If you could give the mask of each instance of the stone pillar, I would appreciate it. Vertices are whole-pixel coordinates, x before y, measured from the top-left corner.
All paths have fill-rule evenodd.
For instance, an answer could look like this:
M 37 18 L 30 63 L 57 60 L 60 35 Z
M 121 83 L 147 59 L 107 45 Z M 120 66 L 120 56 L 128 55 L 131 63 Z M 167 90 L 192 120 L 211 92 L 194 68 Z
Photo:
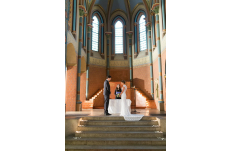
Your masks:
M 66 80 L 66 74 L 67 70 L 66 72 L 67 68 L 66 69 L 67 66 L 67 57 L 66 59 L 67 55 L 67 36 L 68 26 L 69 14 L 70 4 L 69 0 L 65 0 L 65 88 L 67 83 Z M 65 100 L 65 114 L 66 112 L 66 98 Z M 66 94 L 66 87 L 65 89 L 65 96 Z
M 137 23 L 134 23 L 134 44 L 135 48 L 134 57 L 136 58 L 138 54 L 137 49 Z
M 152 49 L 151 34 L 151 22 L 148 22 L 146 25 L 148 33 L 148 42 L 147 40 L 148 44 L 148 48 L 150 63 L 150 70 L 151 84 L 151 91 L 152 97 L 154 100 L 154 88 L 153 83 L 154 85 L 153 80 L 153 66 L 152 53 Z
M 126 25 L 124 25 L 123 33 L 124 31 L 123 36 L 124 34 L 124 42 L 125 40 L 124 45 L 124 50 L 123 55 L 124 53 L 124 58 L 127 59 L 127 45 L 125 44 L 127 44 L 126 31 Z
M 162 15 L 163 29 L 164 34 L 166 31 L 166 24 L 165 20 L 166 22 L 165 17 L 165 0 L 161 0 L 162 10 Z
M 107 70 L 106 68 L 107 72 L 107 77 L 109 74 L 109 67 L 110 69 L 109 64 L 109 41 L 110 43 L 109 39 L 110 41 L 110 37 L 112 33 L 113 32 L 105 32 L 107 39 Z
M 73 5 L 73 20 L 72 33 L 75 39 L 77 39 L 76 36 L 76 13 L 77 15 L 76 10 L 77 5 L 76 1 L 78 0 L 74 0 Z
M 132 38 L 133 32 L 131 31 L 125 33 L 129 34 L 128 35 L 129 41 L 129 50 L 128 54 L 129 60 L 130 74 L 130 87 L 134 86 L 133 85 L 133 78 L 132 63 Z
M 66 71 L 67 57 L 66 59 L 67 53 L 67 35 L 68 27 L 69 15 L 70 5 L 70 1 L 69 0 L 65 0 L 65 77 L 66 75 Z
M 155 25 L 156 23 L 157 35 L 157 40 L 156 38 L 157 42 L 158 57 L 158 61 L 159 77 L 159 84 L 160 96 L 160 100 L 158 101 L 159 105 L 159 110 L 164 110 L 163 92 L 162 77 L 162 70 L 161 66 L 162 68 L 161 61 L 161 51 L 160 36 L 159 20 L 159 3 L 155 3 L 153 7 L 153 12 L 154 10 L 156 18 L 156 22 Z
M 156 46 L 155 32 L 155 15 L 152 11 L 151 13 L 152 25 L 152 34 L 153 40 L 152 43 L 154 49 Z
M 114 27 L 112 24 L 111 26 L 112 35 L 111 40 L 111 60 L 114 60 L 115 52 L 115 42 L 112 42 L 116 40 L 114 39 L 115 37 L 115 32 Z M 108 54 L 109 56 L 109 53 Z
M 89 68 L 90 58 L 91 44 L 92 43 L 91 38 L 92 25 L 90 24 L 88 24 L 87 27 L 87 63 L 86 78 L 86 100 L 89 100 L 88 96 L 89 88 Z
M 84 27 L 83 25 L 84 28 L 83 33 L 84 31 L 83 36 L 83 48 L 86 53 L 86 23 L 87 17 L 87 13 L 85 13 L 84 16 Z
M 81 109 L 80 93 L 80 84 L 81 68 L 81 52 L 83 39 L 82 38 L 83 20 L 83 16 L 86 12 L 86 10 L 84 6 L 80 5 L 79 6 L 79 40 L 78 55 L 78 63 L 77 78 L 77 91 L 76 106 L 76 111 L 80 111 L 82 108 Z
M 101 57 L 105 58 L 103 57 L 104 55 L 104 26 L 103 22 L 100 26 L 101 30 L 101 37 L 100 35 L 101 39 L 101 51 L 100 49 L 101 54 L 100 52 Z

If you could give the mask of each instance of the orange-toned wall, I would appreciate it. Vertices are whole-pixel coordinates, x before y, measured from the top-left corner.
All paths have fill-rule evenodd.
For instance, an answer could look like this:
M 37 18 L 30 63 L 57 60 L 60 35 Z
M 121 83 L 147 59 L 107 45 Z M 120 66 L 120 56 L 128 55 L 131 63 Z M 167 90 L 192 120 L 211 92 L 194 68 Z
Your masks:
M 80 79 L 81 79 L 80 82 L 80 101 L 82 102 L 86 100 L 86 72 L 84 73 L 82 73 Z
M 165 67 L 166 55 L 166 51 L 165 51 L 161 54 L 161 58 L 162 72 L 162 80 L 163 90 L 163 94 L 164 108 L 166 112 L 166 85 L 164 76 L 165 72 Z M 154 80 L 157 79 L 159 79 L 159 75 L 158 62 L 158 58 L 156 58 L 153 63 L 153 70 Z M 154 97 L 156 98 L 156 87 L 154 82 Z M 156 99 L 155 99 L 156 105 L 158 105 L 158 101 L 160 100 Z
M 158 62 L 158 58 L 156 58 L 153 63 L 153 77 L 154 81 L 153 79 L 154 91 L 154 99 L 157 107 L 158 105 L 158 99 L 156 99 L 157 94 L 156 93 L 156 86 L 154 80 L 159 79 L 159 75 Z
M 163 94 L 164 106 L 165 112 L 166 110 L 166 83 L 164 75 L 165 75 L 165 69 L 166 55 L 166 51 L 164 51 L 161 55 L 162 69 L 162 75 L 163 89 Z
M 135 67 L 133 69 L 133 85 L 136 85 L 134 86 L 140 89 L 145 93 L 147 97 L 152 98 L 151 93 L 151 85 L 150 70 L 150 66 L 148 63 L 147 65 Z
M 77 66 L 69 66 L 67 67 L 66 80 L 66 102 L 65 100 L 66 104 L 66 111 L 75 111 L 76 105 L 76 88 L 77 72 Z
M 97 66 L 93 65 L 89 65 L 89 92 L 88 94 L 90 99 L 99 89 L 102 89 L 104 85 L 104 81 L 106 80 L 106 67 Z
M 125 68 L 118 69 L 114 68 L 111 68 L 109 73 L 112 77 L 112 81 L 120 81 L 125 80 L 126 81 L 130 81 L 130 73 L 129 68 L 127 68 L 123 69 Z

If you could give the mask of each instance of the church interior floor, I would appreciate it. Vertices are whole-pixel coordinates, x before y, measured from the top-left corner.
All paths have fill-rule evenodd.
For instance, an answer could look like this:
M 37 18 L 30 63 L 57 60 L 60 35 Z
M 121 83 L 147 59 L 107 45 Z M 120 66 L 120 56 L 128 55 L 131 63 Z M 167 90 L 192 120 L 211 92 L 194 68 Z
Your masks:
M 79 118 L 79 117 L 88 116 L 105 116 L 104 114 L 104 110 L 102 109 L 84 109 L 81 111 L 66 111 L 65 116 L 66 119 Z M 134 113 L 135 109 L 132 109 L 132 114 L 141 114 L 145 116 L 166 116 L 166 112 L 164 111 L 160 111 L 156 109 L 136 109 L 136 113 L 135 111 Z M 114 114 L 110 115 L 111 116 L 119 116 L 119 113 Z

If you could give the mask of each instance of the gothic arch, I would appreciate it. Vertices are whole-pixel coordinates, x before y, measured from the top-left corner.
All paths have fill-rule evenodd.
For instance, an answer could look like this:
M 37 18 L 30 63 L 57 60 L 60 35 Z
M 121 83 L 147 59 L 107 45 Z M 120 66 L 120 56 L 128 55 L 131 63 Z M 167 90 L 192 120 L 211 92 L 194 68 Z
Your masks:
M 144 10 L 140 9 L 139 12 L 138 10 L 134 18 L 134 51 L 135 57 L 139 54 L 140 50 L 139 45 L 140 47 L 139 32 L 139 20 L 142 15 L 145 15 L 143 16 L 147 17 L 146 12 Z M 147 30 L 146 32 L 146 42 L 147 40 Z M 148 48 L 148 45 L 147 46 Z
M 112 39 L 111 44 L 112 48 L 111 46 L 112 61 L 114 57 L 113 57 L 115 54 L 115 31 L 114 27 L 116 22 L 119 20 L 122 22 L 123 26 L 123 43 L 124 41 L 123 46 L 123 53 L 126 57 L 127 52 L 126 47 L 127 49 L 126 44 L 126 40 L 127 42 L 126 35 L 126 22 L 124 18 L 120 15 L 118 15 L 115 17 L 114 18 L 111 23 Z
M 99 22 L 99 49 L 98 49 L 100 54 L 104 54 L 104 20 L 101 14 L 98 10 L 96 10 L 92 13 L 92 17 L 95 16 L 98 18 Z

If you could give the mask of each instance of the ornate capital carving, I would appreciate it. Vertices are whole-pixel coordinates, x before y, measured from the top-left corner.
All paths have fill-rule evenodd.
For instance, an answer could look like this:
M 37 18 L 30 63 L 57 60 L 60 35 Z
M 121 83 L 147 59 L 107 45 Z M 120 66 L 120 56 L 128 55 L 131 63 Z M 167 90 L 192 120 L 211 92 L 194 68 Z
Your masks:
M 159 1 L 154 4 L 153 5 L 151 10 L 155 13 L 156 16 L 159 12 Z
M 105 34 L 107 38 L 108 39 L 109 39 L 112 33 L 113 32 L 105 32 Z
M 91 31 L 91 27 L 92 28 L 94 27 L 90 24 L 87 24 L 87 29 L 89 33 Z
M 83 5 L 79 5 L 79 14 L 81 18 L 84 14 L 88 13 L 87 12 L 86 9 Z
M 130 37 L 128 38 L 132 38 L 133 31 L 129 31 L 125 33 Z
M 151 22 L 149 22 L 144 26 L 147 26 L 148 30 L 151 30 Z

